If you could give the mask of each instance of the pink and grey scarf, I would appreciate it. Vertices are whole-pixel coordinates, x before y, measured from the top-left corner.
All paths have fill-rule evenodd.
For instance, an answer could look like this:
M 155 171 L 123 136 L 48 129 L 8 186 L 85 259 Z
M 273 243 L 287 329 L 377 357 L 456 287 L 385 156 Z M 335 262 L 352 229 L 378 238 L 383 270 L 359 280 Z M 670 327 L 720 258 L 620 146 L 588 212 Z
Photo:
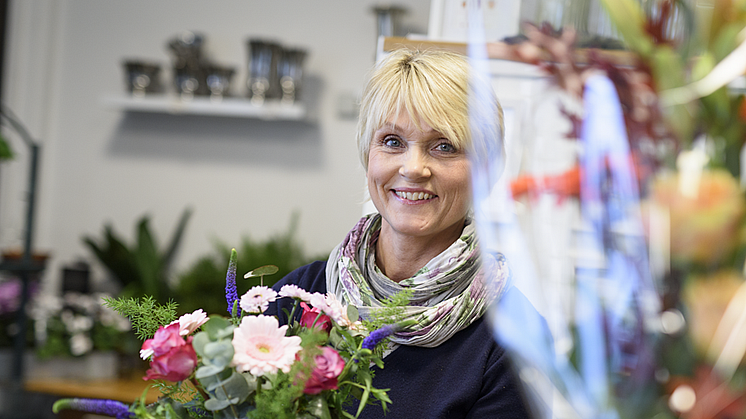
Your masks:
M 408 287 L 413 293 L 402 320 L 413 320 L 414 325 L 394 334 L 390 340 L 396 344 L 429 347 L 438 346 L 482 316 L 492 302 L 502 294 L 507 287 L 510 275 L 506 260 L 501 254 L 483 257 L 480 253 L 473 224 L 468 220 L 461 236 L 447 249 L 431 260 L 412 277 L 397 283 L 386 277 L 377 267 L 375 261 L 375 250 L 382 223 L 380 214 L 372 214 L 362 218 L 330 255 L 326 272 L 327 291 L 335 294 L 341 302 L 356 306 L 363 318 L 372 310 L 382 307 L 384 301 Z

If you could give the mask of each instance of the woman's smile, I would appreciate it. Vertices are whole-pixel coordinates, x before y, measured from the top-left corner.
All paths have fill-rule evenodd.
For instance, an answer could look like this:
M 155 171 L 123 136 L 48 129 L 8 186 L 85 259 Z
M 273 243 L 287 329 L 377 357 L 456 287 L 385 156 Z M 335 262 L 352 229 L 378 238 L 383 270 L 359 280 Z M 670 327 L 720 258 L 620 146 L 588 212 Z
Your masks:
M 414 204 L 425 203 L 425 201 L 430 201 L 437 198 L 437 195 L 429 191 L 417 190 L 411 190 L 405 188 L 401 189 L 393 189 L 392 192 L 405 203 L 410 204 Z

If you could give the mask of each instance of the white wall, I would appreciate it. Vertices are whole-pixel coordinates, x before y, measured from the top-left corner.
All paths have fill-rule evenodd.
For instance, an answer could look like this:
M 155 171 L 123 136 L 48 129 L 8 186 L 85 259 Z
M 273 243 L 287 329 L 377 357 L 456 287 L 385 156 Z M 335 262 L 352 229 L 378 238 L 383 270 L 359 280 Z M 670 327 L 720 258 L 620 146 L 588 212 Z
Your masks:
M 42 153 L 35 248 L 53 255 L 46 279 L 50 290 L 57 286 L 61 266 L 82 257 L 92 259 L 80 240 L 83 235 L 98 235 L 107 221 L 129 240 L 139 216 L 150 213 L 153 227 L 162 242 L 169 236 L 181 211 L 188 205 L 194 208 L 176 267 L 183 270 L 198 257 L 212 250 L 213 237 L 238 246 L 243 234 L 260 239 L 286 229 L 293 211 L 300 211 L 298 236 L 308 253 L 326 252 L 338 243 L 361 214 L 364 179 L 354 143 L 355 121 L 339 116 L 336 107 L 340 97 L 359 96 L 366 73 L 373 64 L 376 40 L 375 1 L 319 0 L 310 1 L 210 0 L 17 0 L 11 3 L 4 100 L 19 116 L 42 145 Z M 246 38 L 265 37 L 310 50 L 306 65 L 309 102 L 318 114 L 314 123 L 280 123 L 246 119 L 124 113 L 103 107 L 103 97 L 125 90 L 121 60 L 136 57 L 170 63 L 166 42 L 182 30 L 197 30 L 207 37 L 206 50 L 215 61 L 236 66 L 239 71 L 235 81 L 244 82 L 246 71 Z M 22 245 L 27 150 L 11 132 L 5 131 L 18 155 L 14 161 L 0 165 L 0 248 Z M 419 33 L 426 33 L 430 0 L 397 0 L 409 10 L 401 25 Z

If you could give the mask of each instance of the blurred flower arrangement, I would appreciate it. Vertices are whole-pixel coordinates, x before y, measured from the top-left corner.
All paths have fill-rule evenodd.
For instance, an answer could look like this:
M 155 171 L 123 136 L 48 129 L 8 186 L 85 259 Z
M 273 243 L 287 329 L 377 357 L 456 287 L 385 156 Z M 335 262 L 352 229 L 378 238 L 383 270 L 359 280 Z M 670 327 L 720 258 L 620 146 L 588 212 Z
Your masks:
M 583 114 L 563 107 L 573 129 L 566 136 L 584 142 L 577 166 L 561 174 L 539 177 L 528 174 L 513 180 L 510 186 L 514 199 L 546 193 L 579 199 L 584 220 L 599 232 L 598 241 L 606 265 L 590 280 L 582 269 L 575 271 L 575 297 L 585 316 L 596 312 L 600 318 L 591 321 L 575 312 L 570 322 L 572 346 L 568 360 L 574 373 L 565 382 L 585 383 L 584 394 L 567 396 L 575 417 L 670 418 L 746 418 L 746 201 L 743 184 L 743 149 L 746 138 L 746 99 L 738 82 L 746 71 L 746 0 L 714 0 L 705 7 L 681 0 L 602 0 L 607 12 L 629 49 L 623 53 L 576 49 L 574 30 L 528 25 L 525 32 L 529 41 L 508 47 L 515 58 L 544 68 L 558 87 L 584 103 L 594 99 L 588 83 L 600 74 L 611 82 L 621 115 L 621 131 L 627 143 L 614 149 L 608 139 L 616 136 L 614 122 L 608 119 L 599 132 L 594 132 L 587 102 Z M 628 173 L 634 184 L 630 195 L 620 187 L 620 172 Z M 588 342 L 602 334 L 596 360 Z M 638 241 L 630 223 L 639 221 L 644 240 Z M 545 365 L 546 376 L 569 376 Z M 602 163 L 590 161 L 588 155 L 603 158 Z M 635 199 L 625 203 L 622 198 L 634 195 Z M 586 142 L 591 137 L 603 145 Z M 597 189 L 587 189 L 600 179 Z M 646 291 L 653 289 L 652 302 Z M 595 282 L 600 274 L 603 285 Z M 619 234 L 621 228 L 632 234 Z
M 12 277 L 0 281 L 0 348 L 12 346 L 16 335 L 18 332 L 16 313 L 20 306 L 22 289 L 22 284 L 20 278 Z M 30 295 L 35 296 L 38 290 L 38 281 L 32 281 L 30 285 Z M 29 343 L 33 343 L 33 339 L 29 337 Z
M 383 343 L 396 327 L 388 324 L 397 318 L 402 301 L 396 299 L 369 322 L 361 323 L 356 309 L 351 306 L 345 307 L 331 294 L 310 293 L 294 285 L 285 285 L 279 292 L 262 285 L 255 286 L 239 298 L 236 291 L 236 268 L 237 252 L 233 248 L 226 277 L 226 296 L 230 317 L 208 315 L 200 309 L 176 319 L 175 303 L 160 305 L 148 296 L 139 300 L 131 298 L 109 299 L 107 304 L 131 318 L 136 334 L 144 340 L 139 354 L 151 365 L 143 379 L 157 381 L 163 396 L 150 406 L 141 399 L 129 406 L 113 400 L 63 399 L 55 403 L 54 410 L 73 409 L 124 418 L 355 418 L 368 405 L 380 403 L 385 412 L 389 400 L 386 391 L 372 387 L 371 365 L 382 366 Z M 280 298 L 294 299 L 293 311 L 271 316 L 264 314 L 270 303 Z M 246 273 L 245 278 L 260 278 L 278 271 L 271 264 Z M 287 317 L 289 323 L 280 327 L 279 316 Z
M 36 354 L 41 358 L 48 358 L 58 356 L 82 356 L 94 351 L 121 351 L 130 346 L 124 343 L 129 339 L 131 328 L 129 320 L 112 309 L 102 305 L 104 299 L 110 296 L 106 294 L 84 294 L 73 292 L 68 292 L 61 296 L 41 294 L 33 300 L 30 312 L 36 343 Z

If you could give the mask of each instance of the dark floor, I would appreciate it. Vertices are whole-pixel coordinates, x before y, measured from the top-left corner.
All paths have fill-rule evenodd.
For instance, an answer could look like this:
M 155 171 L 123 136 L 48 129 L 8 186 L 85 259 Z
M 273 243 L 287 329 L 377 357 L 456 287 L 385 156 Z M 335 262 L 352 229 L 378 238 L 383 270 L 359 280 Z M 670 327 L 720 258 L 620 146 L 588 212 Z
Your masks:
M 0 383 L 0 419 L 59 419 L 60 417 L 52 412 L 52 405 L 59 397 L 42 394 L 25 392 L 8 383 Z

